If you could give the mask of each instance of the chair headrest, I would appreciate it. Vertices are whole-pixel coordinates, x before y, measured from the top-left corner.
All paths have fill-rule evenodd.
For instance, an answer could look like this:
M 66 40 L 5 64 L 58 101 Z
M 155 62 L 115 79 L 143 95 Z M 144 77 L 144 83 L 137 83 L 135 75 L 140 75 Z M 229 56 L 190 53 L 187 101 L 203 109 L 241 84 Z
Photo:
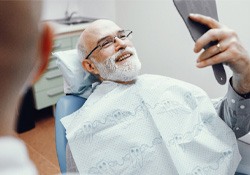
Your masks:
M 99 82 L 97 78 L 83 69 L 78 53 L 76 49 L 71 50 L 54 52 L 53 54 L 57 59 L 57 65 L 61 72 L 63 76 L 64 82 L 64 93 L 68 94 L 72 94 L 81 96 L 85 98 L 89 98 L 88 97 L 92 92 L 93 85 L 97 82 Z

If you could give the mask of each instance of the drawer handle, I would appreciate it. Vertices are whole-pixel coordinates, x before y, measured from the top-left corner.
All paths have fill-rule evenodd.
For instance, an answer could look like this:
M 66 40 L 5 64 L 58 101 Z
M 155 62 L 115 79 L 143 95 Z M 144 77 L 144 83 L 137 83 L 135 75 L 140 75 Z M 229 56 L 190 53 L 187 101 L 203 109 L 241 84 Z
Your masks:
M 46 76 L 46 79 L 49 80 L 62 76 L 62 75 L 59 71 L 57 72 Z
M 52 51 L 54 51 L 60 48 L 61 48 L 62 44 L 60 43 L 53 45 Z
M 47 92 L 47 94 L 49 97 L 53 97 L 59 95 L 59 94 L 63 94 L 64 92 L 62 87 L 58 87 L 58 88 L 53 89 Z

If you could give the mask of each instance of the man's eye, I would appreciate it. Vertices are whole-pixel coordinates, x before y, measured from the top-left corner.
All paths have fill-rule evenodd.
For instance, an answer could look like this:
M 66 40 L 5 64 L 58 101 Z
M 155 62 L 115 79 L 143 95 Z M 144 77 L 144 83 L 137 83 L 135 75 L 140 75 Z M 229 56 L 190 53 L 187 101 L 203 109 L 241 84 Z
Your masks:
M 107 47 L 112 44 L 112 41 L 111 40 L 107 40 L 100 45 L 103 47 Z
M 118 37 L 121 39 L 125 39 L 126 37 L 126 35 L 124 34 L 122 34 Z

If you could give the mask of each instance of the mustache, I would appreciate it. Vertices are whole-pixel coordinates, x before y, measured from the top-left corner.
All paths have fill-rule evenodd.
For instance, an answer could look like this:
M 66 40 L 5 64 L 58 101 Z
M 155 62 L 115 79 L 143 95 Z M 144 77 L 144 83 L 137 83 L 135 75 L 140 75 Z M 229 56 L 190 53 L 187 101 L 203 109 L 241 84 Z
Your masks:
M 129 52 L 133 54 L 134 56 L 135 52 L 135 48 L 129 47 L 124 48 L 126 49 L 120 50 L 109 58 L 111 58 L 113 60 L 111 61 L 115 61 L 119 56 L 125 52 Z
M 116 63 L 115 65 L 115 60 L 125 52 L 129 52 L 133 54 L 131 55 L 135 55 L 136 53 L 136 51 L 134 47 L 127 47 L 124 49 L 120 50 L 116 53 L 112 55 L 112 56 L 108 58 L 103 62 L 107 67 L 107 68 L 111 70 L 115 70 L 117 67 Z

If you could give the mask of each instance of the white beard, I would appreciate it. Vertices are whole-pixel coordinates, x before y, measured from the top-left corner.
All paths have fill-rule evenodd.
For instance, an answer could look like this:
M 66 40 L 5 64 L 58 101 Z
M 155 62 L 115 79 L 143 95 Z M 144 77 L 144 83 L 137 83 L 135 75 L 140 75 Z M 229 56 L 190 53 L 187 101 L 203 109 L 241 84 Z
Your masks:
M 103 78 L 104 80 L 117 81 L 127 82 L 130 81 L 135 80 L 139 74 L 139 73 L 141 69 L 141 63 L 137 55 L 135 48 L 127 47 L 127 48 L 118 52 L 114 54 L 109 58 L 108 58 L 103 62 L 100 63 L 96 61 L 93 59 L 91 59 L 94 63 L 102 79 Z M 125 51 L 128 51 L 132 53 L 133 54 L 127 61 L 126 59 L 124 63 L 118 65 L 118 64 L 115 63 L 115 59 L 121 54 Z

